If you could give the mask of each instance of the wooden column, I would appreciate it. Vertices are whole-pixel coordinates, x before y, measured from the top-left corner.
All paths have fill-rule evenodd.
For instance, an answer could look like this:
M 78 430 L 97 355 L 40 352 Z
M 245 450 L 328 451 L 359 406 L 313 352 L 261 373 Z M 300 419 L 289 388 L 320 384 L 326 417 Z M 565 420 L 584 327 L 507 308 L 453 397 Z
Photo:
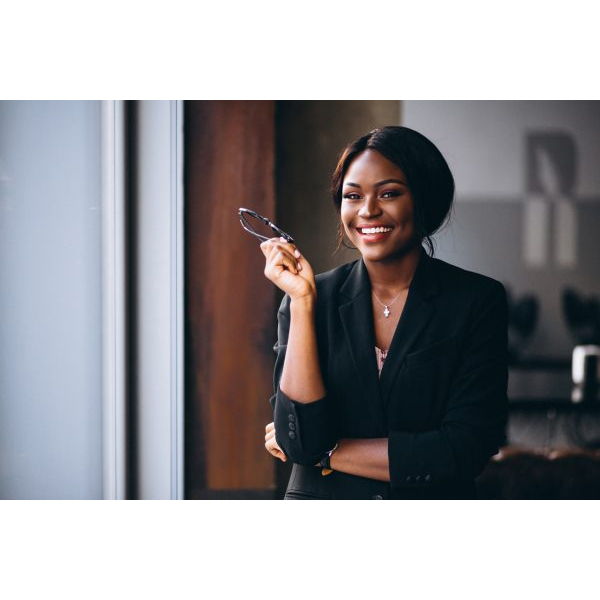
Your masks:
M 273 345 L 276 339 L 274 286 L 263 277 L 264 260 L 257 241 L 241 229 L 237 214 L 238 207 L 246 206 L 268 216 L 275 217 L 274 166 L 274 101 L 193 101 L 185 104 L 186 291 L 186 497 L 268 497 L 275 485 L 274 461 L 264 449 L 264 427 L 273 418 L 268 400 L 272 393 Z

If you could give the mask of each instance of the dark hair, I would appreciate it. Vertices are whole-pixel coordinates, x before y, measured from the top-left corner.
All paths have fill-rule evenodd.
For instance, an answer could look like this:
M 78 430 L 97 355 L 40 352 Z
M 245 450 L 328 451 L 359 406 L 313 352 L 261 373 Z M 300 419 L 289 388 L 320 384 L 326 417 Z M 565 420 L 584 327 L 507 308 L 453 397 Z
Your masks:
M 430 255 L 434 254 L 433 242 L 430 236 L 438 230 L 447 220 L 452 207 L 455 189 L 453 176 L 446 161 L 436 146 L 426 137 L 414 130 L 400 126 L 387 126 L 372 131 L 352 142 L 343 151 L 333 174 L 331 192 L 338 215 L 341 210 L 343 180 L 350 164 L 356 156 L 366 150 L 375 150 L 402 169 L 407 179 L 407 183 L 413 197 L 415 208 L 415 228 L 421 242 L 426 244 Z M 343 236 L 343 229 L 340 225 L 340 244 Z

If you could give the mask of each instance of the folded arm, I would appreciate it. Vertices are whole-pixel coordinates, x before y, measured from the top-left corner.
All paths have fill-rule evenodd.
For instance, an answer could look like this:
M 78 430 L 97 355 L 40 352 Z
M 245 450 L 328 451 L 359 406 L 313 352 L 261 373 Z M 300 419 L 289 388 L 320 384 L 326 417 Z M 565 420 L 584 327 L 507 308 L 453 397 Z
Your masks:
M 331 457 L 331 467 L 337 471 L 391 483 L 392 487 L 439 485 L 452 481 L 471 480 L 481 472 L 502 441 L 507 411 L 506 387 L 507 383 L 507 314 L 505 293 L 501 286 L 495 283 L 482 292 L 474 308 L 461 352 L 461 359 L 448 392 L 446 412 L 439 427 L 428 431 L 391 430 L 388 438 L 328 440 L 327 444 L 323 444 L 327 432 L 322 426 L 327 422 L 324 400 L 312 404 L 313 414 L 303 414 L 301 433 L 309 438 L 311 434 L 322 443 L 313 446 L 323 453 L 339 442 L 339 447 Z M 275 421 L 276 427 L 286 429 L 291 413 L 298 408 L 292 401 L 289 414 L 280 411 L 281 419 Z M 314 459 L 311 463 L 304 459 L 303 464 L 314 464 L 320 458 L 316 452 L 308 457 Z M 278 439 L 285 439 L 283 433 Z
M 388 454 L 388 438 L 378 438 L 376 439 L 343 439 L 338 442 L 338 447 L 331 457 L 330 463 L 332 470 L 386 482 L 390 482 L 390 476 Z

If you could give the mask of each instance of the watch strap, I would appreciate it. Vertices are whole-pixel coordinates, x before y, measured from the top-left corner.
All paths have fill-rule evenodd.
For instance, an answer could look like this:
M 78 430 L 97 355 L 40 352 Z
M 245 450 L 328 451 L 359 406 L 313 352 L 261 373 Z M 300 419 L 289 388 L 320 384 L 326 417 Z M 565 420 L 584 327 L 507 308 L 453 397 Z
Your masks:
M 331 457 L 338 448 L 338 443 L 336 443 L 334 447 L 329 451 L 325 455 L 318 464 L 322 469 L 322 476 L 330 475 L 333 471 L 330 465 Z

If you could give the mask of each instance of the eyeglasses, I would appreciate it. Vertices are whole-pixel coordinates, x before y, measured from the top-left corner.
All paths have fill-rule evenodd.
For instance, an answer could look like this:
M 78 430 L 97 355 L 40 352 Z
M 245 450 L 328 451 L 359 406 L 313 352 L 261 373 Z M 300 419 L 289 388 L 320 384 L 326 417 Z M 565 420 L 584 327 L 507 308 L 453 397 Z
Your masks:
M 279 236 L 284 238 L 289 243 L 295 243 L 294 239 L 287 233 L 282 230 L 265 217 L 247 208 L 239 208 L 238 212 L 240 219 L 240 223 L 245 230 L 263 242 L 271 238 L 270 237 L 259 234 L 252 225 L 257 226 L 259 222 L 269 227 Z

